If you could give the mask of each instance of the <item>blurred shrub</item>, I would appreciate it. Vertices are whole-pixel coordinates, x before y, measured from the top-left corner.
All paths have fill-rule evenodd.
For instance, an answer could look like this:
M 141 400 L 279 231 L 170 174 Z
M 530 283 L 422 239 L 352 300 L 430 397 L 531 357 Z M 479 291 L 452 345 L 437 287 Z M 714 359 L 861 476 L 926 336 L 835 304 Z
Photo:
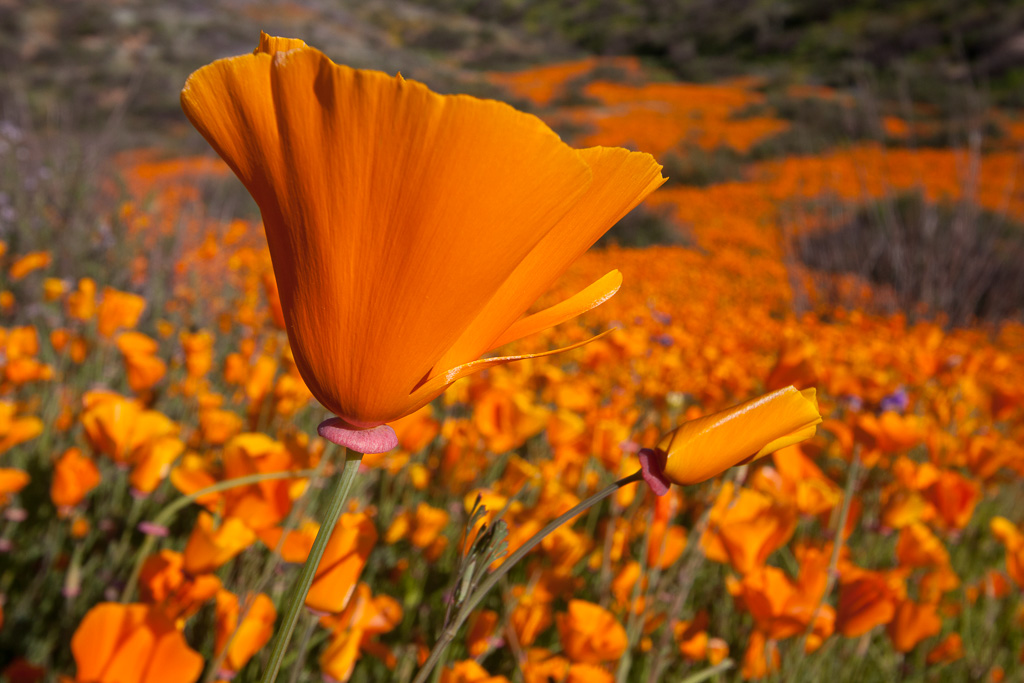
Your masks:
M 967 201 L 951 204 L 937 204 L 926 201 L 920 193 L 908 193 L 852 209 L 832 210 L 839 215 L 829 220 L 827 226 L 792 237 L 791 243 L 796 259 L 817 272 L 817 290 L 831 292 L 831 298 L 841 298 L 840 290 L 825 281 L 837 274 L 852 274 L 881 287 L 887 295 L 875 300 L 884 307 L 896 307 L 913 316 L 943 314 L 951 326 L 969 325 L 976 319 L 999 319 L 1024 314 L 1024 226 L 995 213 L 981 210 Z

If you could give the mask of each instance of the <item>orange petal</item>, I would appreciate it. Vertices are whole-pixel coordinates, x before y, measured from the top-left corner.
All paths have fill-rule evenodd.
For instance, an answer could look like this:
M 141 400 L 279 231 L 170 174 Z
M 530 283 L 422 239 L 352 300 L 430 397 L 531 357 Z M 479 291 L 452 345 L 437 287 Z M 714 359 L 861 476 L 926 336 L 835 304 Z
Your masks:
M 192 74 L 181 95 L 187 116 L 245 183 L 261 208 L 295 362 L 310 390 L 328 409 L 351 423 L 380 423 L 408 414 L 410 392 L 463 333 L 526 256 L 578 201 L 594 175 L 580 154 L 563 143 L 542 121 L 499 102 L 433 94 L 422 84 L 336 65 L 315 49 L 300 47 L 271 55 L 265 52 L 218 61 Z
M 414 410 L 418 409 L 432 400 L 446 388 L 459 379 L 497 365 L 502 365 L 517 361 L 548 356 L 577 348 L 610 334 L 616 328 L 611 328 L 588 339 L 560 348 L 538 353 L 496 357 L 480 359 L 463 364 L 432 377 L 414 391 L 410 397 Z
M 516 321 L 492 344 L 494 348 L 528 336 L 572 319 L 608 300 L 618 291 L 622 283 L 622 276 L 619 270 L 613 270 L 583 290 L 560 303 Z
M 610 228 L 666 180 L 661 174 L 662 167 L 649 155 L 620 148 L 595 147 L 578 151 L 593 173 L 593 182 L 562 220 L 544 237 L 502 285 L 486 307 L 439 363 L 437 367 L 449 367 L 477 358 L 483 353 L 519 337 L 507 331 L 539 296 L 548 291 L 575 260 L 588 249 Z
M 814 388 L 800 391 L 790 386 L 717 413 L 686 422 L 663 438 L 656 448 L 665 455 L 664 473 L 671 482 L 678 484 L 691 484 L 706 480 L 733 466 L 759 458 L 781 448 L 809 438 L 821 421 Z
M 91 609 L 81 621 L 72 638 L 71 646 L 78 672 L 78 680 L 90 681 L 101 680 L 102 674 L 120 646 L 130 633 L 140 625 L 144 618 L 146 607 L 142 605 L 127 606 L 115 603 L 103 603 Z

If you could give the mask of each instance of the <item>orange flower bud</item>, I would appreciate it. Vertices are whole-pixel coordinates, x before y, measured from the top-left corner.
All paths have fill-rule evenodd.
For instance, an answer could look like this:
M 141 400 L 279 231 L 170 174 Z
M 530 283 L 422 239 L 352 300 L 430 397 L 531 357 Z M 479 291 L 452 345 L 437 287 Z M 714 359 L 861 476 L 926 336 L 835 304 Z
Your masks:
M 748 463 L 784 447 L 811 438 L 822 419 L 818 411 L 815 389 L 798 390 L 791 386 L 725 410 L 686 422 L 662 438 L 656 448 L 640 450 L 640 459 L 645 478 L 659 496 L 667 491 L 670 483 L 682 485 L 698 483 L 713 477 L 732 466 Z

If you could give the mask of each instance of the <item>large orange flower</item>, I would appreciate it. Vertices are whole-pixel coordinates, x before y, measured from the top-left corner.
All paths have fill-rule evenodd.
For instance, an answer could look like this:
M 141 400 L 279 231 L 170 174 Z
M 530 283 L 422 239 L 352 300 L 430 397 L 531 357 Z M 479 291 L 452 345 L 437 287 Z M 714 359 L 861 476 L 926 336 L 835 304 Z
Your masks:
M 459 377 L 517 357 L 476 359 L 485 352 L 573 317 L 603 302 L 618 289 L 622 276 L 614 270 L 573 297 L 546 310 L 523 317 L 524 312 L 601 234 L 663 182 L 659 166 L 650 155 L 614 148 L 572 149 L 537 118 L 496 101 L 436 94 L 420 83 L 338 65 L 301 41 L 263 35 L 254 54 L 219 60 L 194 72 L 180 96 L 187 116 L 244 183 L 261 209 L 289 337 L 299 371 L 315 397 L 348 427 L 368 428 L 401 418 L 433 399 Z

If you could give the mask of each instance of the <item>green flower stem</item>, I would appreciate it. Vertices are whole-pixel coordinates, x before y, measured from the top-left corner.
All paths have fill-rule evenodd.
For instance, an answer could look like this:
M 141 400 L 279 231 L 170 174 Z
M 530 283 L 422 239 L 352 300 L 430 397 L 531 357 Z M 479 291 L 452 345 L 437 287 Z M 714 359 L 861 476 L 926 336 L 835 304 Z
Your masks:
M 255 597 L 264 590 L 279 565 L 284 544 L 289 534 L 293 532 L 309 506 L 313 494 L 310 489 L 319 482 L 328 459 L 322 456 L 312 474 L 308 486 L 298 501 L 293 504 L 281 527 L 283 532 L 273 548 L 261 574 L 254 585 L 246 591 L 250 596 L 244 603 L 238 615 L 236 627 L 208 667 L 202 683 L 212 683 L 217 677 L 232 645 L 255 601 Z
M 559 527 L 627 485 L 641 481 L 642 475 L 640 470 L 632 475 L 622 478 L 574 507 L 554 520 L 508 556 L 504 562 L 487 576 L 465 602 L 452 622 L 445 628 L 413 683 L 425 683 L 429 676 L 456 635 L 461 626 L 487 594 L 508 572 L 515 565 L 547 536 Z
M 261 683 L 273 683 L 276 679 L 300 612 L 302 608 L 329 539 L 341 514 L 361 464 L 362 454 L 351 451 L 351 457 L 347 457 L 348 450 L 343 448 L 344 468 L 342 472 L 334 474 L 327 510 L 310 552 L 297 580 L 285 602 L 285 610 L 281 625 L 278 629 L 269 661 L 261 679 Z
M 311 477 L 317 470 L 307 469 L 308 470 L 274 472 L 249 475 L 222 481 L 175 500 L 160 511 L 153 521 L 155 525 L 166 527 L 171 523 L 178 512 L 204 496 L 243 486 L 271 480 Z M 151 553 L 157 541 L 157 536 L 147 535 L 138 553 L 130 576 L 121 594 L 120 602 L 129 602 L 132 598 L 143 563 Z

